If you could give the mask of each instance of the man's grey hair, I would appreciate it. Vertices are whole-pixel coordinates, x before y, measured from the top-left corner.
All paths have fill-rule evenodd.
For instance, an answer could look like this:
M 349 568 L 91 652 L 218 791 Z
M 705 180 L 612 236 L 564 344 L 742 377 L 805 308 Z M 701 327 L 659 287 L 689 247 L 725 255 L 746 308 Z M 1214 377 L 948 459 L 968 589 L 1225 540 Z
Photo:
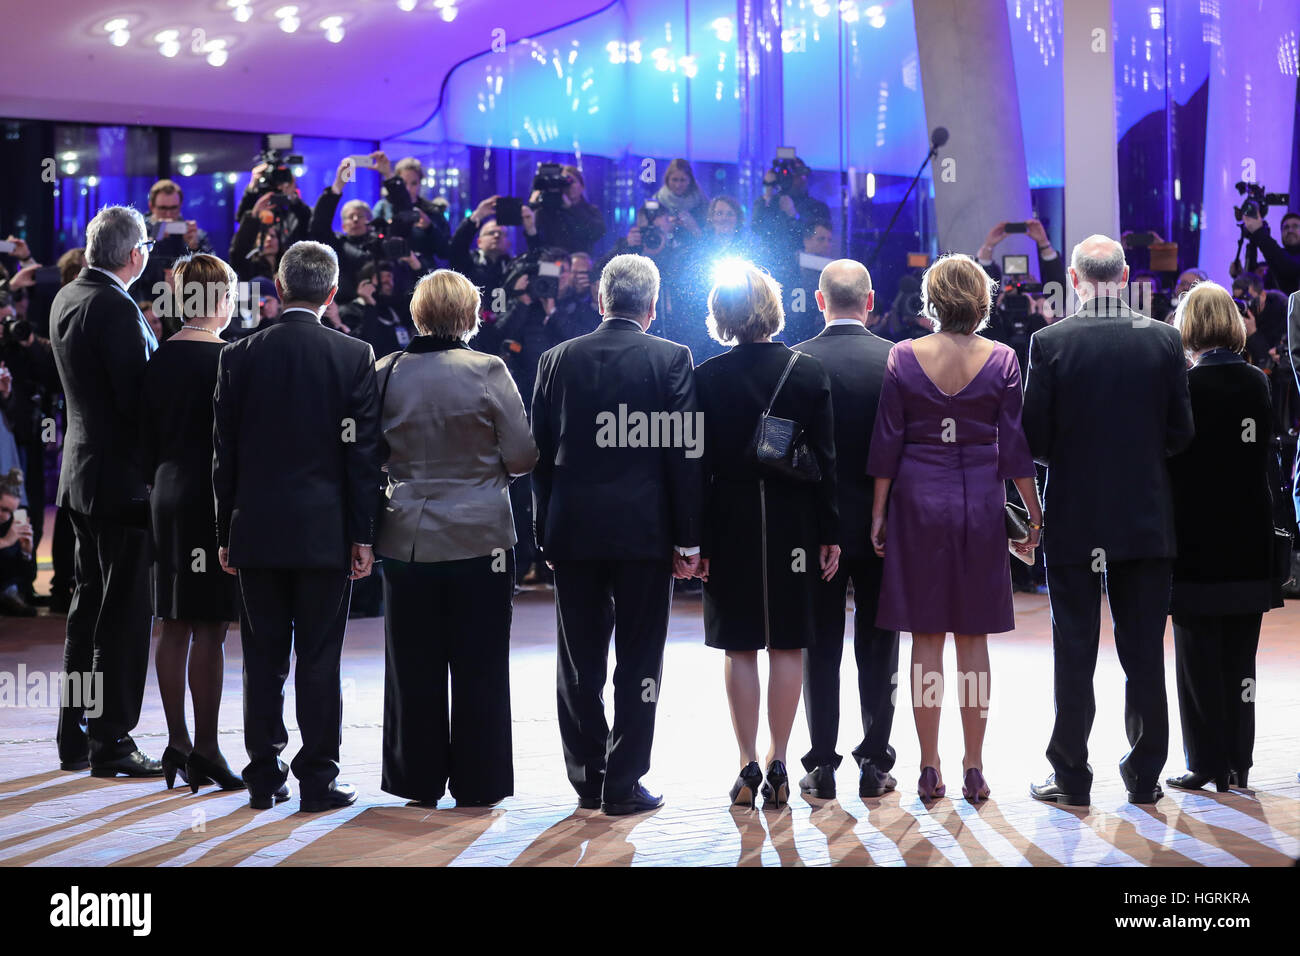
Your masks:
M 277 276 L 282 292 L 282 301 L 303 301 L 322 306 L 339 280 L 338 256 L 330 246 L 314 241 L 299 241 L 288 248 L 281 259 Z
M 867 301 L 872 291 L 871 277 L 865 266 L 855 260 L 841 259 L 828 264 L 820 274 L 819 285 L 828 311 L 843 310 L 860 311 L 865 310 Z
M 129 206 L 104 206 L 88 224 L 86 231 L 86 259 L 89 266 L 112 271 L 123 268 L 129 264 L 131 251 L 148 236 L 142 213 Z
M 611 258 L 601 271 L 599 290 L 605 316 L 618 316 L 639 320 L 644 317 L 653 309 L 658 296 L 660 281 L 659 271 L 653 260 L 645 256 L 634 254 L 622 254 Z
M 1076 272 L 1080 280 L 1093 284 L 1106 283 L 1117 283 L 1122 279 L 1126 264 L 1123 248 L 1121 244 L 1103 235 L 1093 235 L 1083 240 L 1075 246 L 1072 252 L 1071 266 Z M 1103 254 L 1086 254 L 1083 249 L 1090 246 L 1094 248 L 1100 246 L 1106 250 Z

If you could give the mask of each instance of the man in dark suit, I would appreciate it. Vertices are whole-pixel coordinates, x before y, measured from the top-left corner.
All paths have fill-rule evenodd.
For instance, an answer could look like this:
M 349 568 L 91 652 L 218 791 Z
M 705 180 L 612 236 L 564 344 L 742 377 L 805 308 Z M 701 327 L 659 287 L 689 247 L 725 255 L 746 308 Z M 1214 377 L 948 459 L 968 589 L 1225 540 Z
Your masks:
M 1158 783 L 1168 748 L 1168 714 L 1163 662 L 1163 638 L 1168 611 L 1175 544 L 1172 489 L 1166 459 L 1189 445 L 1194 433 L 1184 352 L 1178 330 L 1131 311 L 1120 297 L 1129 275 L 1121 244 L 1103 236 L 1091 236 L 1074 248 L 1069 276 L 1081 304 L 1077 313 L 1033 334 L 1022 421 L 1035 458 L 1047 468 L 1044 541 L 1053 630 L 1056 718 L 1047 754 L 1054 771 L 1045 784 L 1030 787 L 1036 799 L 1077 806 L 1089 805 L 1092 771 L 1087 761 L 1087 743 L 1095 711 L 1093 680 L 1098 649 L 1103 573 L 1111 611 L 1117 652 L 1126 675 L 1125 725 L 1130 748 L 1119 767 L 1132 803 L 1153 803 L 1163 795 Z
M 558 630 L 558 704 L 561 735 L 568 773 L 582 807 L 616 815 L 644 812 L 663 805 L 639 781 L 648 768 L 674 578 L 690 577 L 698 566 L 702 499 L 701 428 L 689 349 L 644 333 L 654 318 L 660 277 L 654 263 L 644 256 L 622 255 L 612 258 L 602 272 L 598 302 L 604 321 L 595 331 L 555 346 L 540 357 L 533 400 L 532 430 L 541 455 L 533 473 L 535 533 L 544 558 L 555 572 Z M 602 699 L 611 634 L 616 642 L 613 730 L 607 726 Z
M 81 695 L 66 695 L 61 705 L 57 737 L 61 768 L 78 771 L 89 765 L 94 776 L 161 776 L 161 764 L 140 752 L 130 734 L 139 719 L 146 676 L 152 624 L 149 585 L 148 495 L 144 473 L 135 459 L 141 380 L 158 342 L 127 289 L 146 269 L 151 245 L 141 213 L 129 207 L 110 206 L 101 210 L 87 227 L 87 268 L 56 295 L 51 312 L 51 337 L 55 363 L 66 395 L 68 428 L 64 446 L 57 504 L 68 511 L 76 538 L 75 589 L 68 615 L 64 660 L 64 672 L 81 686 Z
M 295 689 L 302 748 L 291 763 L 301 789 L 301 809 L 310 812 L 345 806 L 357 799 L 354 787 L 336 783 L 341 735 L 340 659 L 353 581 L 371 573 L 374 523 L 379 505 L 380 429 L 373 351 L 369 345 L 321 324 L 320 315 L 338 291 L 338 257 L 329 246 L 309 240 L 292 246 L 281 260 L 275 284 L 285 307 L 276 323 L 227 347 L 221 354 L 215 397 L 213 482 L 216 500 L 219 555 L 222 566 L 239 577 L 242 597 L 241 636 L 243 646 L 245 743 L 251 761 L 243 773 L 255 810 L 289 798 L 286 766 L 279 758 L 289 739 L 283 720 L 283 690 L 292 651 L 296 651 Z
M 808 773 L 800 782 L 801 791 L 823 800 L 836 797 L 835 772 L 843 758 L 835 751 L 839 728 L 840 668 L 844 639 L 846 590 L 851 579 L 854 591 L 854 639 L 863 739 L 852 753 L 860 768 L 859 792 L 862 797 L 877 797 L 897 786 L 890 772 L 897 755 L 888 743 L 894 714 L 893 690 L 898 667 L 899 633 L 874 627 L 883 563 L 869 542 L 873 484 L 866 472 L 866 461 L 891 343 L 873 334 L 864 327 L 875 300 L 868 269 L 852 259 L 835 260 L 821 272 L 814 300 L 825 317 L 825 328 L 819 335 L 793 347 L 819 359 L 831 382 L 842 551 L 838 573 L 829 581 L 819 581 L 815 642 L 804 651 L 804 699 L 812 749 L 801 759 Z

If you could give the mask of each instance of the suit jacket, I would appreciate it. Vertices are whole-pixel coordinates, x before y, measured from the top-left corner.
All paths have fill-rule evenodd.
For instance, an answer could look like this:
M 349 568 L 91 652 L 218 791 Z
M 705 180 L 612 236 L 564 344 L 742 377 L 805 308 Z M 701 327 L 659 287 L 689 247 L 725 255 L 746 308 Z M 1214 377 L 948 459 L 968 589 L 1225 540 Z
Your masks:
M 348 568 L 352 543 L 372 544 L 381 488 L 379 414 L 373 353 L 369 345 L 325 326 L 311 312 L 291 308 L 276 323 L 228 346 L 221 355 L 214 401 L 214 451 L 213 474 L 219 546 L 229 547 L 230 565 L 240 568 Z
M 1122 300 L 1108 298 L 1086 302 L 1078 313 L 1036 332 L 1031 339 L 1023 418 L 1024 427 L 1034 458 L 1049 468 L 1045 492 L 1044 547 L 1049 561 L 1058 564 L 1092 564 L 1100 547 L 1106 561 L 1173 557 L 1176 551 L 1173 503 L 1167 457 L 1186 449 L 1194 434 L 1183 347 L 1178 330 L 1132 311 Z
M 846 559 L 874 554 L 869 538 L 874 482 L 867 474 L 866 464 L 887 362 L 892 343 L 872 333 L 859 323 L 829 326 L 813 338 L 794 346 L 795 350 L 812 355 L 820 361 L 830 381 L 833 414 L 840 544 Z
M 532 429 L 540 456 L 533 474 L 535 535 L 546 560 L 669 560 L 675 547 L 699 546 L 702 488 L 701 446 L 683 448 L 686 437 L 703 440 L 690 351 L 685 347 L 644 333 L 634 320 L 608 317 L 595 331 L 559 344 L 540 356 L 532 407 Z M 665 430 L 673 447 L 648 447 L 651 443 L 662 446 Z M 668 413 L 674 417 L 649 419 L 655 413 Z M 642 415 L 650 423 L 637 430 Z
M 1270 439 L 1272 419 L 1268 376 L 1228 351 L 1207 354 L 1187 374 L 1197 433 L 1190 446 L 1169 461 L 1174 493 L 1178 554 L 1174 564 L 1171 609 L 1174 614 L 1243 614 L 1264 612 L 1272 608 L 1272 558 L 1273 526 L 1269 466 L 1274 453 Z M 1243 421 L 1254 421 L 1255 441 L 1243 441 Z
M 58 505 L 80 513 L 143 526 L 147 519 L 146 477 L 137 456 L 139 402 L 145 366 L 158 344 L 148 324 L 128 293 L 110 275 L 88 268 L 56 295 L 51 312 L 51 345 L 67 404 L 67 423 L 57 501 Z
M 387 503 L 380 518 L 376 552 L 402 561 L 435 562 L 481 557 L 498 548 L 511 548 L 516 542 L 509 492 L 510 478 L 530 472 L 538 457 L 521 397 L 501 358 L 470 349 L 466 344 L 419 335 L 406 350 L 378 360 L 377 374 L 383 399 L 382 428 L 387 447 Z

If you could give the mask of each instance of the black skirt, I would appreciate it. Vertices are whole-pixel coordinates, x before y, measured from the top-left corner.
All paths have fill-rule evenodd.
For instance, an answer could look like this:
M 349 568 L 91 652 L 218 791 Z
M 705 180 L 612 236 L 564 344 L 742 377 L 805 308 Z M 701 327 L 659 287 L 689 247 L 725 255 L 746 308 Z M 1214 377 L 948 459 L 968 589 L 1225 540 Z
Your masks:
M 710 489 L 707 520 L 710 526 L 709 579 L 704 583 L 703 610 L 706 645 L 724 650 L 801 649 L 810 646 L 815 634 L 814 599 L 820 571 L 815 498 L 812 485 L 793 484 L 780 479 L 716 481 Z

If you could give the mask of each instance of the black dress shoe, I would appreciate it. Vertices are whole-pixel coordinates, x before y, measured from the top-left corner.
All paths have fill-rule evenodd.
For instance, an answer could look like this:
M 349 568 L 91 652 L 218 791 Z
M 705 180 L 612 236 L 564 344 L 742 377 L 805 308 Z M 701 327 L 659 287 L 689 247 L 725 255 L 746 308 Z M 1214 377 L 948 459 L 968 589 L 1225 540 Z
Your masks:
M 251 809 L 260 810 L 270 809 L 274 803 L 281 803 L 290 799 L 291 790 L 287 782 L 271 794 L 259 794 L 250 792 L 249 805 Z
M 219 759 L 215 761 L 202 756 L 196 752 L 191 752 L 186 767 L 186 778 L 193 793 L 197 793 L 200 786 L 209 783 L 215 783 L 224 791 L 234 791 L 246 789 L 246 784 L 240 776 L 232 771 L 224 757 L 218 755 Z
M 303 797 L 300 802 L 300 811 L 312 813 L 339 809 L 353 804 L 357 798 L 357 790 L 351 785 L 332 782 L 329 790 L 324 795 L 317 797 Z
M 60 761 L 60 770 L 70 772 L 77 772 L 86 770 L 90 765 L 89 759 L 80 759 L 82 760 L 64 761 Z
M 887 792 L 895 790 L 897 783 L 896 779 L 889 773 L 878 768 L 870 762 L 865 762 L 860 766 L 859 796 L 863 798 L 875 798 L 883 796 Z
M 828 764 L 824 764 L 816 767 L 802 778 L 799 785 L 802 793 L 815 798 L 828 800 L 836 798 L 835 766 Z
M 662 796 L 651 795 L 642 784 L 638 782 L 633 791 L 627 798 L 617 801 L 603 801 L 601 809 L 604 814 L 612 816 L 627 815 L 648 812 L 663 806 L 664 802 Z
M 163 752 L 160 762 L 162 766 L 167 789 L 172 789 L 175 784 L 175 778 L 179 775 L 184 783 L 190 783 L 191 779 L 187 771 L 188 755 L 168 745 Z M 208 780 L 200 780 L 199 783 L 206 783 Z
M 1228 773 L 1220 775 L 1197 773 L 1190 771 L 1180 776 L 1167 778 L 1166 783 L 1172 787 L 1184 790 L 1202 790 L 1206 784 L 1212 781 L 1215 783 L 1215 789 L 1221 793 L 1228 792 L 1231 788 L 1232 774 Z
M 131 777 L 150 777 L 161 776 L 165 773 L 161 761 L 149 758 L 140 751 L 137 750 L 126 756 L 115 760 L 96 763 L 92 762 L 91 775 L 95 777 L 114 777 L 119 774 Z
M 602 801 L 600 797 L 583 797 L 579 796 L 578 805 L 580 809 L 589 810 L 600 810 L 602 805 Z
M 1090 806 L 1090 793 L 1067 793 L 1056 781 L 1054 773 L 1049 776 L 1044 784 L 1031 784 L 1030 794 L 1034 799 L 1045 802 L 1054 802 L 1059 805 L 1083 807 Z
M 1152 790 L 1146 791 L 1129 791 L 1127 798 L 1129 803 L 1136 804 L 1155 804 L 1164 796 L 1162 788 L 1157 784 Z

